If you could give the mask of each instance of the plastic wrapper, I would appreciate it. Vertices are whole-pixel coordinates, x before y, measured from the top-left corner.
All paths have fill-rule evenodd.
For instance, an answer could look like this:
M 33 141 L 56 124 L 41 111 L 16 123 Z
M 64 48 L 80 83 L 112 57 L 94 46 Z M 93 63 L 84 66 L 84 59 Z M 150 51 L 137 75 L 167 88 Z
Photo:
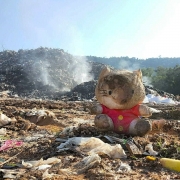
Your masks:
M 105 143 L 101 140 L 97 138 L 91 137 L 83 137 L 85 138 L 79 137 L 74 137 L 69 139 L 64 143 L 63 143 L 59 146 L 56 148 L 60 151 L 65 148 L 67 149 L 68 148 L 70 149 L 75 146 L 78 147 L 79 147 L 80 151 L 84 152 L 82 153 L 86 153 L 89 155 L 96 154 L 100 155 L 105 154 L 109 156 L 109 157 L 114 159 L 117 158 L 125 158 L 127 157 L 121 145 L 120 144 L 112 145 Z
M 4 125 L 8 124 L 12 121 L 11 118 L 9 118 L 5 115 L 2 113 L 0 113 L 0 127 L 4 126 Z
M 96 166 L 100 164 L 101 160 L 100 156 L 97 154 L 93 154 L 91 155 L 86 157 L 81 160 L 83 161 L 78 162 L 75 166 L 75 167 L 78 171 L 78 173 L 82 173 L 88 169 L 89 169 Z
M 24 141 L 12 140 L 6 140 L 2 146 L 0 147 L 0 151 L 15 147 L 22 146 L 23 142 Z
M 143 154 L 155 156 L 158 155 L 158 152 L 154 151 L 153 148 L 152 143 L 151 143 L 147 145 L 146 144 L 145 151 L 147 151 Z M 148 150 L 148 154 L 147 152 Z
M 130 166 L 128 164 L 121 162 L 120 166 L 117 171 L 117 172 L 122 173 L 128 173 L 132 170 Z
M 0 131 L 0 135 L 6 135 L 7 131 L 6 132 L 6 128 L 1 128 Z
M 25 168 L 29 168 L 40 169 L 38 170 L 43 169 L 50 168 L 53 164 L 60 163 L 61 161 L 60 159 L 53 157 L 51 158 L 46 159 L 48 160 L 44 160 L 41 158 L 40 160 L 34 161 L 26 161 L 26 163 L 23 159 L 22 164 Z

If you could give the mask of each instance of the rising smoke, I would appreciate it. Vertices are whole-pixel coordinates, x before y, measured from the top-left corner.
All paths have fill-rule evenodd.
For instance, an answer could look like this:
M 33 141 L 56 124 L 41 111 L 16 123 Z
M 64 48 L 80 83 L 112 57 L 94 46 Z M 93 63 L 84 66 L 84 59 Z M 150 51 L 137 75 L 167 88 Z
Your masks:
M 136 63 L 131 63 L 126 60 L 121 60 L 121 62 L 119 64 L 119 69 L 125 69 L 131 71 L 132 71 L 136 70 L 141 69 L 140 66 L 140 64 Z M 143 82 L 145 85 L 153 87 L 152 82 L 151 84 L 151 79 L 149 77 L 145 76 L 143 76 Z
M 38 90 L 39 83 L 40 84 L 44 86 L 50 86 L 52 91 L 69 91 L 77 85 L 91 80 L 93 79 L 93 77 L 90 73 L 91 69 L 90 65 L 85 57 L 76 57 L 69 54 L 65 52 L 61 49 L 57 49 L 43 48 L 41 47 L 34 50 L 23 50 L 20 52 L 21 56 L 20 61 L 22 66 L 23 64 L 24 66 L 24 70 L 28 76 L 28 79 L 30 79 L 30 81 L 35 82 L 35 84 Z
M 120 68 L 118 69 L 122 69 L 120 70 L 125 69 L 130 71 L 134 71 L 135 70 L 140 69 L 140 65 L 137 63 L 133 63 L 133 64 L 129 62 L 126 60 L 121 60 L 118 67 Z
M 72 76 L 74 80 L 77 84 L 82 84 L 80 83 L 91 81 L 93 79 L 93 75 L 91 74 L 90 73 L 91 69 L 92 69 L 90 64 L 88 62 L 86 58 L 84 57 L 74 57 L 72 64 L 71 63 L 69 69 L 72 73 Z
M 151 78 L 150 78 L 147 76 L 143 76 L 143 81 L 146 86 L 150 86 L 153 87 L 152 83 Z

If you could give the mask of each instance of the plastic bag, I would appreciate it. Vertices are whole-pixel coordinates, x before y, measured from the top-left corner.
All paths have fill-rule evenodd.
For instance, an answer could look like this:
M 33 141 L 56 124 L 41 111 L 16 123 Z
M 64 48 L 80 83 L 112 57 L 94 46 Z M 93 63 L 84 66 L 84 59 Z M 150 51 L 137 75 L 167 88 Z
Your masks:
M 75 168 L 78 169 L 78 173 L 82 173 L 88 169 L 89 169 L 96 166 L 100 164 L 101 160 L 100 156 L 97 154 L 93 154 L 91 155 L 86 157 L 81 160 L 83 161 L 81 161 L 76 164 L 75 163 Z
M 0 127 L 5 125 L 11 122 L 11 118 L 9 118 L 5 115 L 2 113 L 0 113 Z
M 24 141 L 12 140 L 6 140 L 2 146 L 0 147 L 0 151 L 15 147 L 22 146 L 23 142 Z
M 112 145 L 105 143 L 101 140 L 99 138 L 91 137 L 83 137 L 85 138 L 79 137 L 75 137 L 68 139 L 64 144 L 63 142 L 60 146 L 56 147 L 60 150 L 59 151 L 64 148 L 69 149 L 75 146 L 79 146 L 80 151 L 81 151 L 88 154 L 88 155 L 95 154 L 102 155 L 100 154 L 105 154 L 109 156 L 109 157 L 114 159 L 117 158 L 125 158 L 127 157 L 121 145 L 120 144 Z

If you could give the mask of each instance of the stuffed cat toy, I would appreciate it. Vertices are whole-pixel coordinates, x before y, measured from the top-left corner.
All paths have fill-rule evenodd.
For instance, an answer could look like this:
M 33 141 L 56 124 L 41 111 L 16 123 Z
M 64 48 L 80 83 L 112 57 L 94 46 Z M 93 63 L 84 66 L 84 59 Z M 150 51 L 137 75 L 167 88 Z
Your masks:
M 104 131 L 113 131 L 117 133 L 131 135 L 139 136 L 143 136 L 151 130 L 152 126 L 151 122 L 146 118 L 141 117 L 148 117 L 152 115 L 153 110 L 147 106 L 142 103 L 145 97 L 145 89 L 142 80 L 142 74 L 140 70 L 135 71 L 119 70 L 112 70 L 106 66 L 101 72 L 99 76 L 98 82 L 95 90 L 95 94 L 96 98 L 99 103 L 94 105 L 90 108 L 91 114 L 96 114 L 95 121 L 94 120 L 95 125 L 99 130 Z

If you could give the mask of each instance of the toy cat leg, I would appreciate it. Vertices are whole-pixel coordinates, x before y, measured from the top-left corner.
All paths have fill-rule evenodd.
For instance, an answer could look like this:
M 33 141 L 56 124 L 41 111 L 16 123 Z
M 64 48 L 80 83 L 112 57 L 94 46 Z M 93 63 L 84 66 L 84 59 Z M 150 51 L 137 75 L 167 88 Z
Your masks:
M 129 129 L 129 133 L 130 135 L 139 136 L 143 136 L 145 135 L 152 130 L 152 126 L 151 122 L 147 119 L 138 119 L 138 118 L 134 120 L 130 123 Z
M 137 118 L 130 123 L 129 128 L 127 132 L 124 133 L 126 134 L 136 136 L 143 136 L 149 132 L 152 128 L 150 121 L 146 119 L 139 119 Z M 115 125 L 114 124 L 112 120 L 108 115 L 104 114 L 98 114 L 100 115 L 96 115 L 94 122 L 96 127 L 101 131 L 115 131 L 113 130 L 117 128 L 113 126 Z M 120 131 L 116 131 L 116 133 L 123 133 Z
M 133 118 L 129 123 L 125 123 L 126 125 L 125 126 L 119 125 L 116 123 L 124 116 L 120 115 L 119 120 L 115 119 L 113 120 L 106 114 L 100 114 L 103 113 L 103 108 L 101 104 L 96 104 L 92 106 L 91 106 L 90 110 L 91 114 L 96 114 L 95 120 L 94 122 L 96 127 L 100 129 L 98 130 L 105 131 L 114 131 L 121 134 L 123 133 L 125 134 L 137 136 L 142 136 L 146 134 L 152 129 L 150 121 L 149 121 L 146 119 L 139 119 L 138 117 L 133 120 Z M 151 115 L 153 111 L 148 107 L 144 105 L 140 105 L 138 110 L 139 114 L 143 115 L 143 116 L 147 117 Z M 112 111 L 114 110 L 110 110 L 108 111 Z M 114 121 L 116 122 L 113 122 Z
M 102 106 L 99 104 L 96 104 L 92 105 L 90 108 L 89 106 L 90 114 L 95 114 L 93 115 L 100 114 L 101 114 L 103 110 Z
M 104 114 L 99 114 L 95 116 L 95 118 L 94 122 L 96 127 L 101 131 L 110 131 L 114 130 L 114 125 L 112 120 L 108 115 Z

